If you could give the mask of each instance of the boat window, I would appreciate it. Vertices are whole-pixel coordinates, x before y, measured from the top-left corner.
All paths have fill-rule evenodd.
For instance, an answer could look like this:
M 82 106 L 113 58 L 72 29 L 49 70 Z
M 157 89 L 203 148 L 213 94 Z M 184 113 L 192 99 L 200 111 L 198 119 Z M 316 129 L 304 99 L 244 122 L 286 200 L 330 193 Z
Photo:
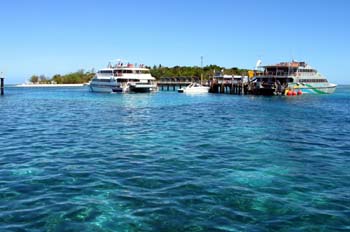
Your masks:
M 112 80 L 108 79 L 95 79 L 92 81 L 97 82 L 109 82 Z
M 124 70 L 121 72 L 126 73 L 132 73 L 132 70 Z
M 99 73 L 104 74 L 112 74 L 112 71 L 110 70 L 100 70 Z
M 151 72 L 148 70 L 141 70 L 142 74 L 149 74 Z

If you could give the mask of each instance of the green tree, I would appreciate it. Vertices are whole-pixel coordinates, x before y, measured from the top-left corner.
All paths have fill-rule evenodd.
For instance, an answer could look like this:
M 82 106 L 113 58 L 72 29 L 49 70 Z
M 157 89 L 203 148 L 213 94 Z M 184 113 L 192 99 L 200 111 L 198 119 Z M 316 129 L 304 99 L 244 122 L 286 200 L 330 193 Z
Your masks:
M 46 84 L 50 81 L 44 76 L 46 75 L 40 75 L 39 78 L 39 83 L 42 84 Z
M 50 79 L 44 76 L 45 75 L 36 76 L 38 75 L 33 75 L 30 79 L 31 82 L 35 83 L 39 83 L 43 84 L 47 83 L 51 83 L 53 82 L 59 84 L 71 84 L 86 83 L 88 82 L 94 77 L 95 73 L 91 72 L 86 72 L 83 70 L 79 70 L 76 72 L 63 75 L 57 74 L 56 74 Z
M 30 82 L 34 83 L 38 83 L 39 81 L 39 76 L 36 75 L 32 75 L 30 78 Z

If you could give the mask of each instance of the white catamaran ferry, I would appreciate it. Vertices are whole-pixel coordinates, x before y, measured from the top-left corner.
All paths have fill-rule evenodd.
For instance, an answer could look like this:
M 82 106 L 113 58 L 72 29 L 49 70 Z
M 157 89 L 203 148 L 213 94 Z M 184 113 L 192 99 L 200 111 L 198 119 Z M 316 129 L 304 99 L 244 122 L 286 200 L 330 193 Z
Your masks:
M 329 94 L 334 92 L 336 88 L 336 84 L 329 83 L 325 77 L 320 74 L 317 70 L 313 68 L 309 65 L 304 62 L 299 62 L 294 61 L 290 62 L 283 62 L 274 65 L 260 66 L 265 70 L 260 72 L 256 72 L 255 75 L 251 81 L 253 84 L 253 92 L 257 94 L 268 95 L 279 95 L 285 93 L 286 90 L 298 91 L 300 93 Z
M 107 68 L 101 69 L 97 72 L 95 77 L 90 81 L 89 86 L 90 90 L 94 92 L 105 92 L 109 93 L 114 92 L 152 92 L 157 90 L 157 85 L 155 81 L 155 78 L 151 76 L 149 69 L 144 67 L 142 64 L 138 66 L 129 63 L 125 65 L 121 62 L 119 62 L 114 66 L 110 65 L 109 64 Z

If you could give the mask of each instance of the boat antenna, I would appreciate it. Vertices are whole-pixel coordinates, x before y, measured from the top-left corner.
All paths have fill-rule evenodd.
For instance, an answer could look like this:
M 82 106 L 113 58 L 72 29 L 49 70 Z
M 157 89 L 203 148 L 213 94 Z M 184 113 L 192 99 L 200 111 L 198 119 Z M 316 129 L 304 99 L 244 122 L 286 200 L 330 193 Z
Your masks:
M 256 63 L 255 70 L 258 70 L 260 67 L 262 63 L 263 62 L 259 59 Z
M 290 68 L 291 62 L 288 62 L 288 71 L 287 76 L 291 75 L 290 74 Z M 292 62 L 294 62 L 293 59 Z

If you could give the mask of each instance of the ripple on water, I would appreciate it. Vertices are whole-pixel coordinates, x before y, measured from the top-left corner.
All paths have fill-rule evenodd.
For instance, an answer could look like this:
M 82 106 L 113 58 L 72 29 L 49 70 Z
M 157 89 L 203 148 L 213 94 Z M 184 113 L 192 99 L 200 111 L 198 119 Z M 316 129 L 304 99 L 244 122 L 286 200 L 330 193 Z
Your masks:
M 5 97 L 0 98 L 2 121 L 0 139 L 2 146 L 0 157 L 0 231 L 219 231 L 301 231 L 322 231 L 349 230 L 350 226 L 350 172 L 348 166 L 350 159 L 349 115 L 350 91 L 341 88 L 334 95 L 320 96 L 303 96 L 299 98 L 238 96 L 222 95 L 184 95 L 173 93 L 109 95 L 91 93 L 82 88 L 32 89 L 11 88 Z

